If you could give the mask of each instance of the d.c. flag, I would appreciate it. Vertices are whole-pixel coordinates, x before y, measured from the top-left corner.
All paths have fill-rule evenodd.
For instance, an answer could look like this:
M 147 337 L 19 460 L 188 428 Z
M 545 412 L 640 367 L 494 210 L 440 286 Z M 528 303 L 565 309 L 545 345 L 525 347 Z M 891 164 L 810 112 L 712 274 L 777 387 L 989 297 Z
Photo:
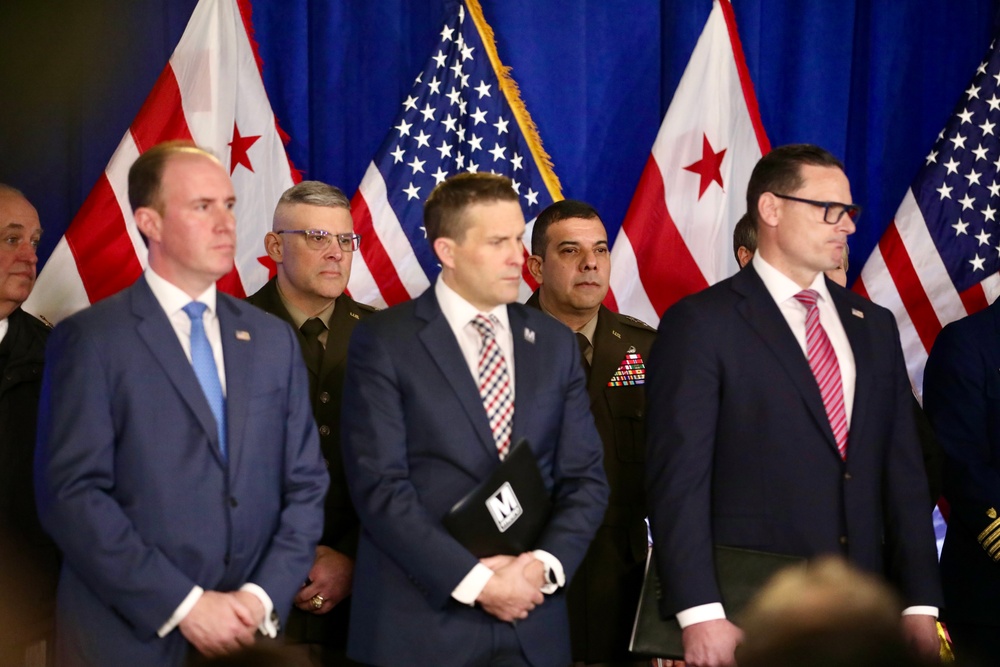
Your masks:
M 265 89 L 251 36 L 249 0 L 200 0 L 176 49 L 103 173 L 47 262 L 24 309 L 55 322 L 133 283 L 146 265 L 147 251 L 133 220 L 127 194 L 128 168 L 141 153 L 161 141 L 176 139 L 190 140 L 214 153 L 231 174 L 237 198 L 237 258 L 233 272 L 219 281 L 219 288 L 241 298 L 266 282 L 270 270 L 257 259 L 264 255 L 263 242 L 277 198 L 298 179 L 289 162 Z
M 506 68 L 499 60 L 492 31 L 477 0 L 463 0 L 446 22 L 431 56 L 403 103 L 399 116 L 367 170 L 351 205 L 356 232 L 363 236 L 359 254 L 354 257 L 349 289 L 355 300 L 378 305 L 392 305 L 420 295 L 434 280 L 440 269 L 423 229 L 422 204 L 435 186 L 450 176 L 463 172 L 491 172 L 511 177 L 526 219 L 531 222 L 544 207 L 562 198 L 560 187 L 534 125 Z M 525 269 L 522 296 L 534 287 Z
M 729 0 L 716 1 L 670 104 L 626 217 L 612 250 L 611 292 L 606 301 L 610 307 L 655 325 L 663 312 L 677 300 L 733 274 L 737 267 L 731 251 L 733 227 L 746 210 L 745 190 L 754 165 L 769 149 Z
M 924 366 L 933 342 L 945 324 L 987 307 L 1000 293 L 1000 225 L 997 218 L 1000 205 L 1000 54 L 996 39 L 958 103 L 955 113 L 944 127 L 896 213 L 895 218 L 868 259 L 853 289 L 892 310 L 897 320 L 911 383 L 920 396 Z

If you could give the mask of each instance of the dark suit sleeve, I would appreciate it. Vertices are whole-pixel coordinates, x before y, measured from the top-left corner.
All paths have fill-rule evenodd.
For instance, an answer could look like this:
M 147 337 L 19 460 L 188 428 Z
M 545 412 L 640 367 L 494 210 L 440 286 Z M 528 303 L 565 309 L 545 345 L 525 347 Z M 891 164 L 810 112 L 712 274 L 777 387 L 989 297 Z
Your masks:
M 945 491 L 954 518 L 965 523 L 974 535 L 989 523 L 986 512 L 990 508 L 1000 509 L 1000 470 L 990 427 L 998 423 L 995 415 L 1000 394 L 1000 374 L 990 359 L 984 356 L 983 345 L 994 345 L 992 328 L 979 330 L 967 326 L 949 325 L 938 335 L 926 365 L 924 379 L 924 407 L 947 458 Z
M 80 578 L 90 583 L 94 595 L 123 615 L 142 636 L 152 637 L 196 584 L 171 563 L 161 551 L 145 542 L 112 494 L 116 480 L 115 432 L 110 399 L 116 388 L 109 385 L 104 362 L 93 344 L 72 319 L 55 329 L 49 339 L 39 415 L 38 442 L 36 453 L 36 497 L 41 521 Z
M 445 531 L 438 517 L 431 516 L 421 501 L 420 495 L 410 479 L 407 444 L 407 430 L 420 428 L 420 423 L 408 423 L 399 377 L 383 341 L 376 337 L 364 321 L 357 325 L 351 338 L 345 382 L 350 391 L 345 392 L 342 411 L 342 447 L 350 492 L 363 529 L 380 551 L 389 556 L 416 584 L 435 606 L 444 607 L 453 590 L 479 561 Z
M 658 570 L 663 584 L 662 613 L 670 615 L 698 605 L 721 601 L 712 565 L 711 502 L 713 461 L 720 390 L 719 362 L 712 346 L 713 337 L 707 325 L 688 301 L 681 301 L 665 313 L 651 351 L 647 372 L 647 453 L 646 484 L 651 526 Z
M 282 326 L 286 343 L 281 356 L 276 349 L 269 352 L 272 357 L 283 359 L 283 363 L 274 362 L 274 367 L 287 371 L 287 401 L 284 416 L 286 439 L 284 443 L 270 443 L 256 442 L 255 446 L 283 446 L 285 471 L 282 489 L 282 506 L 279 522 L 269 545 L 249 580 L 264 589 L 271 598 L 276 610 L 282 615 L 286 614 L 313 561 L 316 544 L 323 530 L 323 504 L 329 481 L 320 453 L 317 432 L 310 404 L 308 378 L 292 328 Z
M 932 523 L 928 507 L 930 498 L 926 473 L 913 411 L 913 396 L 894 318 L 889 313 L 884 313 L 889 334 L 885 342 L 885 350 L 892 349 L 895 392 L 893 427 L 883 460 L 885 498 L 884 505 L 886 563 L 888 578 L 898 586 L 906 606 L 919 605 L 941 606 L 942 600 Z

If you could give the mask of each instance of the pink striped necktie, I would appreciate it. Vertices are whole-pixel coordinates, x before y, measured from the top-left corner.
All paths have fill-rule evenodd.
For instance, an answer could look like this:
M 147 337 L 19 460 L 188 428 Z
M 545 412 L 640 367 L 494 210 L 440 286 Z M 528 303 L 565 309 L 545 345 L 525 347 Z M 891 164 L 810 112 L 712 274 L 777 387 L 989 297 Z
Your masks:
M 796 294 L 795 298 L 806 308 L 806 327 L 807 355 L 809 364 L 818 384 L 823 402 L 840 455 L 845 461 L 848 435 L 848 426 L 839 364 L 833 346 L 821 324 L 817 302 L 819 294 L 816 290 L 806 289 Z
M 489 422 L 500 459 L 504 459 L 510 447 L 514 407 L 511 384 L 506 362 L 495 337 L 494 320 L 479 313 L 471 322 L 482 337 L 478 365 L 479 390 Z

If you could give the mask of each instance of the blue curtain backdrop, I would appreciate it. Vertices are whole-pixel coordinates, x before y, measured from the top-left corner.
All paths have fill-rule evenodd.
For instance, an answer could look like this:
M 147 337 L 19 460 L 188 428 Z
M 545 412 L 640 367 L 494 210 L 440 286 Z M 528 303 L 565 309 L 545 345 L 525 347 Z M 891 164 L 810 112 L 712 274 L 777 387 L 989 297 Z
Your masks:
M 883 232 L 934 139 L 962 95 L 993 34 L 999 0 L 736 0 L 732 1 L 764 124 L 773 145 L 807 141 L 825 146 L 845 161 L 855 200 L 866 207 L 858 233 L 851 239 L 852 281 Z M 482 0 L 485 16 L 495 31 L 501 60 L 510 65 L 567 196 L 587 200 L 601 210 L 612 236 L 617 233 L 671 97 L 711 8 L 711 0 Z M 165 64 L 197 0 L 0 0 L 0 180 L 21 188 L 38 207 L 46 233 L 41 253 L 44 260 L 93 186 Z M 254 20 L 269 97 L 282 126 L 291 136 L 290 155 L 307 177 L 335 183 L 352 196 L 415 77 L 434 48 L 451 0 L 253 0 Z

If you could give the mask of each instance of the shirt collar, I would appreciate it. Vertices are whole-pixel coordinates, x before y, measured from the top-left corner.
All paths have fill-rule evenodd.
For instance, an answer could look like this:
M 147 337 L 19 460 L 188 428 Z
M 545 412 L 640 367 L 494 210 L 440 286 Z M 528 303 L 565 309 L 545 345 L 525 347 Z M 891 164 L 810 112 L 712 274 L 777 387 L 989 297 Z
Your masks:
M 302 325 L 308 320 L 314 317 L 319 319 L 329 330 L 329 322 L 335 308 L 336 300 L 332 301 L 329 306 L 325 308 L 316 315 L 311 317 L 303 311 L 291 303 L 284 295 L 276 280 L 275 284 L 280 300 L 286 309 L 293 322 L 296 329 L 301 329 Z
M 215 283 L 211 284 L 209 288 L 194 300 L 188 294 L 159 275 L 150 266 L 145 273 L 146 280 L 154 296 L 167 315 L 171 317 L 192 301 L 197 301 L 206 305 L 209 312 L 216 313 L 217 291 Z
M 754 254 L 752 261 L 755 270 L 763 282 L 766 288 L 776 303 L 781 304 L 787 301 L 803 290 L 798 284 L 771 265 L 758 253 Z M 824 273 L 819 272 L 808 288 L 817 291 L 820 300 L 830 302 L 831 300 Z
M 435 294 L 443 314 L 453 330 L 458 330 L 463 328 L 479 314 L 483 314 L 490 318 L 495 318 L 501 329 L 506 331 L 510 330 L 507 308 L 506 304 L 499 305 L 487 312 L 480 311 L 462 297 L 444 282 L 440 273 L 435 284 Z

